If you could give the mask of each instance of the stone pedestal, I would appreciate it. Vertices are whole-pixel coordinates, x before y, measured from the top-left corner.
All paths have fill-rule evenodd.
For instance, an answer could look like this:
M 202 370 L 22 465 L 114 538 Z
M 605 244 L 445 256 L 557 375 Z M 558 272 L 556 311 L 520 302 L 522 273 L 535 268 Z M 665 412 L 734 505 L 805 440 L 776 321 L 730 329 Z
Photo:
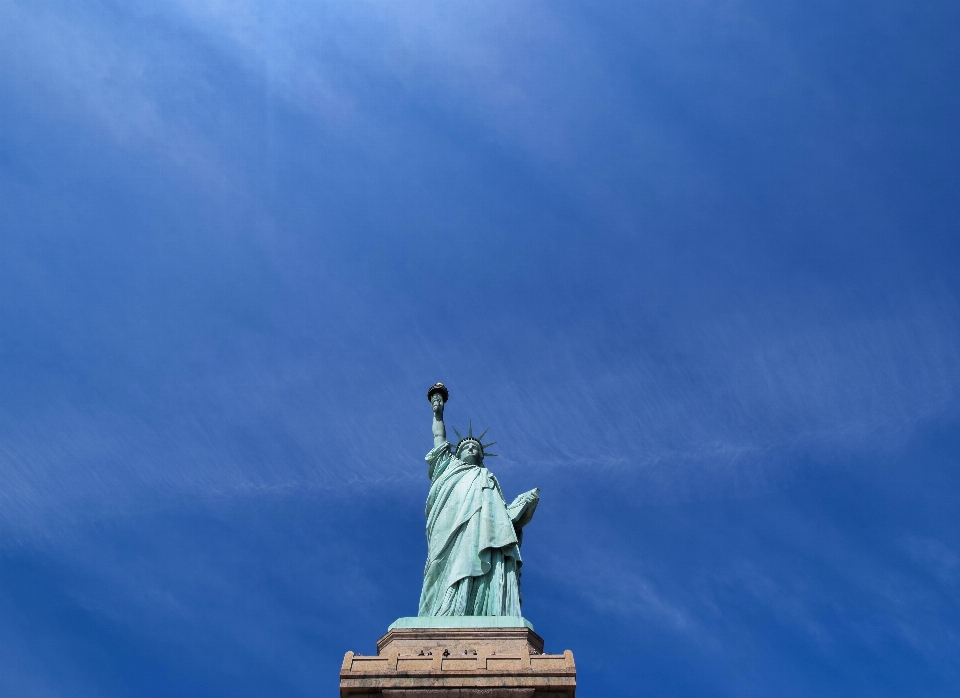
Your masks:
M 576 673 L 572 651 L 567 650 L 562 654 L 543 654 L 543 641 L 523 618 L 467 618 L 407 618 L 398 620 L 378 642 L 376 656 L 367 656 L 346 652 L 340 674 L 340 697 L 429 698 L 575 698 Z

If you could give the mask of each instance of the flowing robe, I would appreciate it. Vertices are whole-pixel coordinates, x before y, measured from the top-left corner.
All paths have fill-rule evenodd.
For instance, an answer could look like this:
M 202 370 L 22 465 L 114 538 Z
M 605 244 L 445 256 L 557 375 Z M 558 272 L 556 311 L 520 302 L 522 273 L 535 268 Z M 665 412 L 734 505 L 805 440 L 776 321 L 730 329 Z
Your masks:
M 453 454 L 449 442 L 431 449 L 426 457 L 431 484 L 426 506 L 428 554 L 419 609 L 419 616 L 521 616 L 519 582 L 521 561 L 518 537 L 497 479 L 485 466 L 464 463 Z

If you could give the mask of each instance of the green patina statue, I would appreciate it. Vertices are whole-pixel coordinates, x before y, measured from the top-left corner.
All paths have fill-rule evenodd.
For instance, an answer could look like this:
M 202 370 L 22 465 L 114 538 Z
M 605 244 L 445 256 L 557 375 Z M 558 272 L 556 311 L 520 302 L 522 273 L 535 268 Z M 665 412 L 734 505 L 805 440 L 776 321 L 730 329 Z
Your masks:
M 496 455 L 485 451 L 491 444 L 481 444 L 482 435 L 474 438 L 471 427 L 455 448 L 447 441 L 442 412 L 450 393 L 442 383 L 437 383 L 427 392 L 434 413 L 433 424 L 434 447 L 426 456 L 431 484 L 426 506 L 428 554 L 418 616 L 521 616 L 520 580 L 522 529 L 532 518 L 539 499 L 539 490 L 535 488 L 519 496 L 508 506 L 497 479 L 484 465 L 484 458 Z

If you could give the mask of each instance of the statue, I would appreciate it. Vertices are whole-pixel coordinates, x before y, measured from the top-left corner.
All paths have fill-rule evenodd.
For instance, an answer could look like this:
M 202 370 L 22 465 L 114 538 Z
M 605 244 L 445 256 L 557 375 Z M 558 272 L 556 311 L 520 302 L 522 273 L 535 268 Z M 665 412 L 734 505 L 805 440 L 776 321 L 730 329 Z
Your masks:
M 508 506 L 497 479 L 484 465 L 484 458 L 496 456 L 485 451 L 491 444 L 480 443 L 486 431 L 478 437 L 473 436 L 471 423 L 467 437 L 461 437 L 455 449 L 447 440 L 442 414 L 450 393 L 442 383 L 436 383 L 427 393 L 434 413 L 433 424 L 434 447 L 426 456 L 431 484 L 426 505 L 428 552 L 418 616 L 521 616 L 520 571 L 522 563 L 520 553 L 523 527 L 531 520 L 539 500 L 539 489 L 535 488 L 519 496 Z

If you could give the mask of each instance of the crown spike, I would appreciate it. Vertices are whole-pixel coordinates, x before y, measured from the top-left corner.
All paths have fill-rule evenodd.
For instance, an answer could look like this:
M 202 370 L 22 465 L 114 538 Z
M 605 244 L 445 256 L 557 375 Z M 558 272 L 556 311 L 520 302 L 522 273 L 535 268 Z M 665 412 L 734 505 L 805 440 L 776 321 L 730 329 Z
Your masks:
M 498 443 L 499 442 L 492 442 L 485 444 L 481 444 L 481 445 L 485 450 L 488 446 L 489 447 Z
M 482 440 L 487 432 L 489 431 L 489 428 L 487 428 L 477 437 L 478 441 L 482 441 Z
M 468 438 L 472 438 L 473 437 L 472 430 L 472 419 L 469 421 Z
M 484 458 L 489 457 L 499 457 L 499 454 L 488 453 L 484 453 Z
M 455 427 L 452 427 L 458 439 L 462 440 L 463 437 L 462 436 L 457 430 Z

